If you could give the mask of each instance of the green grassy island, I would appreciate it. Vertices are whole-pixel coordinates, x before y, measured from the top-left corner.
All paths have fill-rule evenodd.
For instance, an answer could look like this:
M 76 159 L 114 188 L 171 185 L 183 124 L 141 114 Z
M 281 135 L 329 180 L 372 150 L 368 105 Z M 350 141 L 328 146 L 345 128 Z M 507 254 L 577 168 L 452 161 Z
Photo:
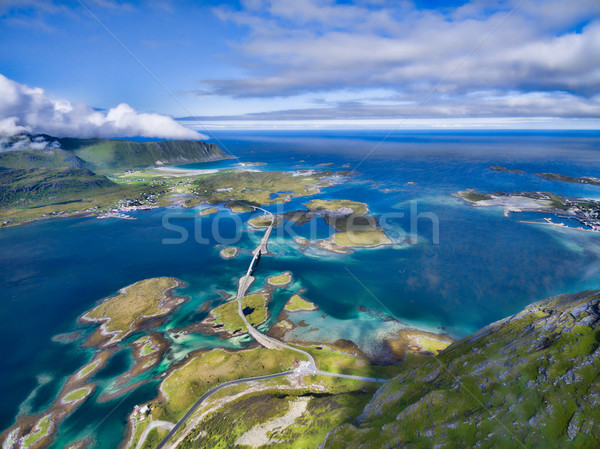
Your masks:
M 247 332 L 245 324 L 239 315 L 238 310 L 238 304 L 236 300 L 232 300 L 213 309 L 205 322 L 212 325 L 214 330 L 221 331 L 225 331 L 231 334 L 238 334 Z M 241 299 L 243 311 L 248 321 L 252 326 L 256 326 L 266 321 L 268 317 L 268 310 L 266 306 L 269 299 L 268 293 L 256 293 L 244 297 Z
M 313 303 L 304 299 L 299 294 L 294 294 L 287 302 L 284 307 L 284 310 L 289 312 L 309 310 L 316 310 L 317 306 Z
M 175 297 L 171 295 L 172 290 L 180 286 L 181 282 L 174 278 L 163 277 L 143 280 L 122 289 L 117 296 L 110 298 L 83 315 L 80 320 L 84 322 L 101 322 L 100 334 L 104 337 L 110 337 L 109 341 L 104 345 L 113 344 L 120 341 L 132 332 L 140 327 L 143 322 L 150 318 L 165 315 L 171 312 L 175 307 L 183 302 L 185 298 Z
M 211 207 L 201 210 L 197 215 L 201 217 L 211 215 L 219 212 L 219 209 L 215 207 Z
M 93 387 L 89 386 L 85 386 L 71 391 L 65 395 L 61 399 L 62 404 L 74 404 L 81 401 L 89 396 L 93 392 Z
M 271 276 L 267 278 L 267 283 L 272 286 L 279 287 L 285 286 L 289 284 L 292 280 L 292 276 L 290 272 L 285 272 L 278 275 Z
M 226 259 L 230 259 L 236 257 L 239 251 L 239 248 L 235 247 L 229 247 L 221 250 L 219 254 L 221 258 Z

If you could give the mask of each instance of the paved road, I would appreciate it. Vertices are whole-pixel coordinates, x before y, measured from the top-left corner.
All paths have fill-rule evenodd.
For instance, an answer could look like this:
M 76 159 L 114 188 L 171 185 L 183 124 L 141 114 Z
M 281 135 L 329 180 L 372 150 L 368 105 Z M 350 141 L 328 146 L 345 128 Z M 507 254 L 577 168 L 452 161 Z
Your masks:
M 168 441 L 195 411 L 202 402 L 211 395 L 221 389 L 234 384 L 246 383 L 248 382 L 269 379 L 294 374 L 294 371 L 286 371 L 286 372 L 241 379 L 225 382 L 215 387 L 208 391 L 196 401 L 192 407 L 187 411 L 183 418 L 178 421 L 163 440 L 156 447 L 156 449 L 162 449 Z
M 165 428 L 170 430 L 176 425 L 172 423 L 167 421 L 152 421 L 146 428 L 141 435 L 136 446 L 136 449 L 141 449 L 150 431 L 155 428 Z

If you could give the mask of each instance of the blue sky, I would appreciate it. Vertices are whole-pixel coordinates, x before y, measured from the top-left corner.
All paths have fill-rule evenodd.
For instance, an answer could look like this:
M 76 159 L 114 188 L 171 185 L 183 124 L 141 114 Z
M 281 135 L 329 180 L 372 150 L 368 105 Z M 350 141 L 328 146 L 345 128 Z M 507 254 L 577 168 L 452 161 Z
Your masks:
M 179 118 L 198 116 L 207 127 L 314 126 L 433 126 L 598 128 L 600 112 L 600 3 L 596 0 L 486 0 L 438 2 L 431 0 L 408 1 L 246 0 L 240 2 L 147 0 L 142 2 L 109 0 L 62 1 L 56 0 L 6 0 L 0 4 L 0 71 L 14 91 L 30 92 L 21 87 L 41 88 L 48 103 L 44 118 L 56 117 L 57 101 L 63 99 L 103 114 L 123 102 L 140 113 L 157 113 Z M 28 109 L 37 103 L 29 99 L 0 107 L 0 119 L 16 117 L 13 124 L 38 127 L 41 120 L 27 122 Z M 70 117 L 70 132 L 77 132 L 76 118 Z M 179 121 L 194 127 L 195 121 Z

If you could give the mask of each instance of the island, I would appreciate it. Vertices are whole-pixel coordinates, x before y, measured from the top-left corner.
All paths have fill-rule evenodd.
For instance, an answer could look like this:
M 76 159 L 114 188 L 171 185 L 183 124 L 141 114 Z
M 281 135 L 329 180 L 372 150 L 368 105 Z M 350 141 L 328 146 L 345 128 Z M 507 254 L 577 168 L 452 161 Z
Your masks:
M 522 174 L 526 174 L 526 172 L 522 170 L 518 169 L 509 169 L 505 167 L 497 165 L 493 166 L 489 166 L 490 170 L 503 172 L 512 173 Z
M 219 254 L 221 258 L 226 259 L 230 259 L 236 257 L 239 251 L 239 248 L 235 247 L 228 247 L 220 250 Z
M 303 298 L 298 294 L 294 294 L 286 303 L 283 309 L 288 312 L 303 311 L 311 311 L 319 308 L 313 303 Z
M 215 207 L 209 207 L 211 208 L 206 208 L 202 210 L 198 213 L 198 216 L 202 217 L 214 214 L 219 212 L 219 209 Z
M 369 211 L 368 206 L 364 203 L 348 200 L 314 200 L 306 204 L 307 209 L 314 215 L 323 217 L 327 224 L 337 232 L 333 233 L 330 238 L 317 241 L 315 245 L 320 248 L 329 251 L 344 254 L 350 253 L 357 248 L 373 248 L 393 243 L 378 224 L 377 217 L 366 215 Z M 305 239 L 304 244 L 312 244 Z
M 500 207 L 504 209 L 504 215 L 508 216 L 511 212 L 536 212 L 550 214 L 564 218 L 574 220 L 587 227 L 585 229 L 580 226 L 574 228 L 567 226 L 563 223 L 554 223 L 549 217 L 542 222 L 529 221 L 525 223 L 550 225 L 565 228 L 594 232 L 600 231 L 600 201 L 588 199 L 566 197 L 547 192 L 525 192 L 515 193 L 495 192 L 491 194 L 478 192 L 474 189 L 469 189 L 453 194 L 476 207 Z
M 209 315 L 202 323 L 206 325 L 215 332 L 225 332 L 229 335 L 239 335 L 247 333 L 246 327 L 242 319 L 238 313 L 238 304 L 236 300 L 232 300 L 221 305 L 212 310 Z M 267 305 L 270 300 L 270 295 L 266 290 L 245 296 L 241 299 L 242 309 L 244 315 L 251 325 L 256 326 L 265 322 L 268 318 L 268 312 Z
M 290 272 L 285 272 L 278 275 L 274 275 L 267 278 L 267 283 L 272 286 L 278 287 L 282 287 L 288 285 L 292 280 L 292 276 Z
M 92 335 L 90 340 L 96 344 L 100 343 L 104 348 L 117 343 L 133 332 L 141 328 L 143 323 L 151 319 L 169 314 L 177 306 L 184 302 L 185 298 L 171 295 L 173 290 L 183 285 L 181 281 L 174 278 L 163 277 L 143 280 L 121 289 L 117 296 L 106 299 L 102 303 L 80 317 L 80 321 L 84 323 L 102 323 L 99 332 Z
M 582 184 L 596 185 L 600 185 L 600 178 L 596 177 L 587 176 L 579 177 L 570 176 L 561 174 L 551 173 L 540 173 L 535 175 L 547 180 L 553 181 L 573 183 Z

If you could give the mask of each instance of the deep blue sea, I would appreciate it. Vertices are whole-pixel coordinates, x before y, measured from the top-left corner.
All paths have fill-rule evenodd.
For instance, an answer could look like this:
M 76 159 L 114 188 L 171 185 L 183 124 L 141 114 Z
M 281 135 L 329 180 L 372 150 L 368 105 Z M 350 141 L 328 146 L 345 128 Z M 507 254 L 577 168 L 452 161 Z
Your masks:
M 302 252 L 289 235 L 276 235 L 269 247 L 273 255 L 261 258 L 255 289 L 260 287 L 268 275 L 291 270 L 295 282 L 273 296 L 270 326 L 292 292 L 305 288 L 304 296 L 318 305 L 320 311 L 300 313 L 296 319 L 316 323 L 319 330 L 308 333 L 297 327 L 294 338 L 330 341 L 340 338 L 352 339 L 368 351 L 398 324 L 381 317 L 389 314 L 407 325 L 449 334 L 458 339 L 533 302 L 559 293 L 600 288 L 600 234 L 526 223 L 522 220 L 542 221 L 544 214 L 526 213 L 505 215 L 500 208 L 474 208 L 451 194 L 470 187 L 485 191 L 549 191 L 565 195 L 600 199 L 600 187 L 547 181 L 533 174 L 551 171 L 574 176 L 600 176 L 600 132 L 416 132 L 396 132 L 382 142 L 386 131 L 214 132 L 222 148 L 239 159 L 188 166 L 199 169 L 236 167 L 238 162 L 264 162 L 268 165 L 249 167 L 256 170 L 355 169 L 359 173 L 346 182 L 324 189 L 316 198 L 338 198 L 366 202 L 396 244 L 342 255 L 311 248 Z M 19 413 L 37 413 L 52 403 L 67 378 L 92 358 L 93 351 L 80 346 L 85 334 L 73 343 L 62 343 L 56 335 L 92 328 L 78 325 L 75 319 L 103 298 L 136 281 L 155 276 L 176 276 L 189 284 L 178 292 L 191 298 L 161 329 L 179 328 L 204 318 L 201 303 L 221 301 L 221 291 L 235 292 L 237 279 L 246 269 L 259 234 L 239 224 L 251 215 L 233 215 L 226 211 L 197 220 L 196 211 L 171 207 L 132 213 L 138 220 L 79 218 L 48 220 L 0 230 L 0 313 L 3 319 L 0 336 L 5 348 L 0 363 L 1 429 L 11 426 Z M 116 448 L 125 432 L 126 418 L 134 405 L 154 398 L 157 392 L 156 380 L 112 401 L 99 403 L 94 400 L 104 391 L 112 391 L 112 381 L 129 368 L 130 356 L 124 349 L 91 380 L 99 386 L 91 399 L 60 425 L 53 449 L 90 436 L 96 448 Z M 178 339 L 160 367 L 143 376 L 150 378 L 196 349 L 224 346 L 234 348 L 248 344 L 245 338 L 222 340 L 216 337 L 196 335 Z M 221 260 L 212 229 L 216 228 L 222 237 L 243 248 L 237 259 Z M 329 231 L 324 221 L 292 228 L 300 236 L 326 236 Z M 167 213 L 169 222 L 186 229 L 189 238 L 181 244 L 165 244 L 181 235 L 164 224 Z M 491 171 L 491 164 L 524 170 L 526 174 Z M 286 211 L 299 209 L 308 198 L 297 198 L 284 205 Z M 200 237 L 209 237 L 209 244 L 199 243 Z

